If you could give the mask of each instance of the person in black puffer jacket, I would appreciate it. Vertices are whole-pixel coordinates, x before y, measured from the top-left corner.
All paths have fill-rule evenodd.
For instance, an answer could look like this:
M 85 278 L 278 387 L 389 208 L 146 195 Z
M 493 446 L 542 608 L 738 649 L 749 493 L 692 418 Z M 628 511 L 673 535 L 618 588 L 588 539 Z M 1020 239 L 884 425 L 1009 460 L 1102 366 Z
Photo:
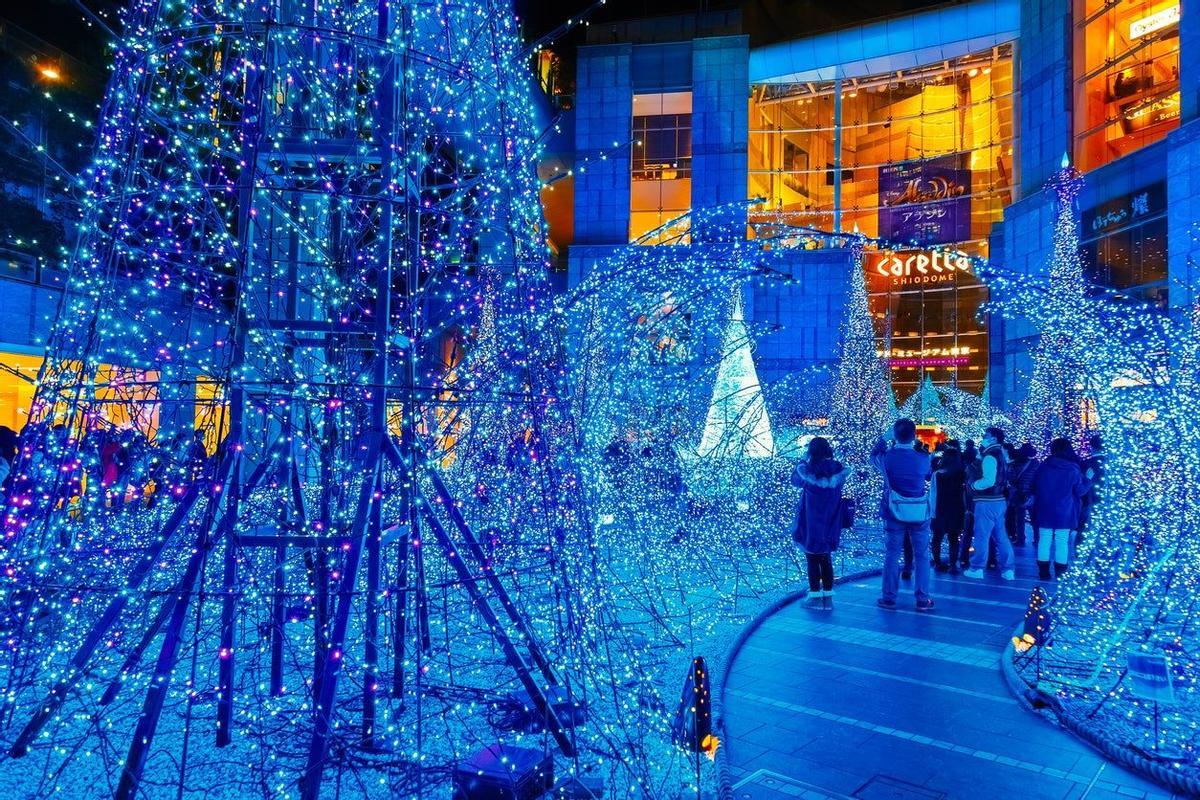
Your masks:
M 933 508 L 932 529 L 932 547 L 935 570 L 959 575 L 960 546 L 965 517 L 964 472 L 961 453 L 954 449 L 948 449 L 943 453 L 939 467 L 935 472 L 931 484 L 931 504 Z M 943 540 L 949 538 L 948 561 L 942 561 L 941 547 Z
M 1009 471 L 1008 500 L 1006 512 L 1006 527 L 1010 541 L 1014 546 L 1023 547 L 1026 542 L 1025 534 L 1029 493 L 1033 477 L 1039 463 L 1036 458 L 1036 449 L 1031 443 L 1024 443 L 1018 448 L 1014 449 Z
M 1077 537 L 1077 542 L 1082 540 L 1084 531 L 1088 529 L 1091 521 L 1092 514 L 1099 500 L 1098 493 L 1105 473 L 1105 456 L 1100 435 L 1094 435 L 1088 440 L 1090 455 L 1081 465 L 1085 479 L 1089 484 L 1089 490 L 1081 499 L 1081 517 L 1079 523 L 1079 533 Z

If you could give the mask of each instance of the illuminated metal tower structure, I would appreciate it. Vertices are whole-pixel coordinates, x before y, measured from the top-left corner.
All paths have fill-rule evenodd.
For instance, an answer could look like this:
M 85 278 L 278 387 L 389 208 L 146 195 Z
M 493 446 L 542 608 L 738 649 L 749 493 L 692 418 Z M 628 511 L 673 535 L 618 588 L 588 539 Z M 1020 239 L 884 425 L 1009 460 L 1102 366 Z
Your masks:
M 83 697 L 112 709 L 119 695 L 145 690 L 115 794 L 136 796 L 166 707 L 185 684 L 196 697 L 208 662 L 214 677 L 216 746 L 237 738 L 243 653 L 262 637 L 269 698 L 283 698 L 298 673 L 310 698 L 308 717 L 288 730 L 310 729 L 300 793 L 316 798 L 343 710 L 348 661 L 361 687 L 356 747 L 382 749 L 377 704 L 389 693 L 403 703 L 429 643 L 426 539 L 482 620 L 563 754 L 574 753 L 573 739 L 545 697 L 561 680 L 434 463 L 445 460 L 454 436 L 438 428 L 437 404 L 455 402 L 436 363 L 448 329 L 469 323 L 488 275 L 509 315 L 498 352 L 511 383 L 501 390 L 526 447 L 543 447 L 555 389 L 546 333 L 533 324 L 544 270 L 544 238 L 534 174 L 537 134 L 529 129 L 530 100 L 510 7 L 500 0 L 455 4 L 423 0 L 135 1 L 125 15 L 71 278 L 40 378 L 33 432 L 18 468 L 25 491 L 8 517 L 9 605 L 19 626 L 22 656 L 10 670 L 11 754 L 20 757 L 46 741 L 48 725 Z M 94 444 L 124 424 L 151 438 L 158 454 L 142 475 L 156 490 L 149 505 L 109 486 L 81 485 L 82 468 L 106 460 Z M 309 669 L 297 668 L 289 622 L 311 614 Z M 556 493 L 553 459 L 533 458 L 531 483 Z M 546 541 L 563 527 L 550 495 L 539 502 Z M 201 469 L 190 437 L 194 419 L 204 429 L 212 459 Z M 192 630 L 192 676 L 178 675 Z M 55 646 L 38 643 L 52 624 Z

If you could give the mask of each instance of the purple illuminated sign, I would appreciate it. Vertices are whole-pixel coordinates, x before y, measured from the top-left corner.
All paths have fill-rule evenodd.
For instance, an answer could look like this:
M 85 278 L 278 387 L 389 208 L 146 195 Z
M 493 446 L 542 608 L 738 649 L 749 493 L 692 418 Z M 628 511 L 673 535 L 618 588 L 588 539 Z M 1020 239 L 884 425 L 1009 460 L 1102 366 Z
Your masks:
M 930 244 L 961 242 L 970 239 L 970 193 L 971 171 L 961 167 L 961 158 L 956 154 L 929 159 L 885 165 L 879 168 L 879 234 L 881 238 L 895 242 Z

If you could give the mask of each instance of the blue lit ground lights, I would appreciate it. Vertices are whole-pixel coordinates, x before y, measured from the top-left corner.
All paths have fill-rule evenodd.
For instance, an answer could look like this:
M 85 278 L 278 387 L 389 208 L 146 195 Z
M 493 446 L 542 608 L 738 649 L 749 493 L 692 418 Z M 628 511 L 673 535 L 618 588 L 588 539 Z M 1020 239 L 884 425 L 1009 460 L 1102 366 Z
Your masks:
M 1065 436 L 1078 442 L 1093 432 L 1102 436 L 1106 466 L 1097 505 L 1078 549 L 1073 567 L 1052 593 L 1048 642 L 1042 647 L 1018 648 L 1012 660 L 1020 675 L 1072 728 L 1088 731 L 1112 751 L 1151 753 L 1142 763 L 1161 777 L 1168 772 L 1192 782 L 1171 784 L 1195 792 L 1197 735 L 1200 718 L 1196 687 L 1198 640 L 1195 629 L 1200 507 L 1194 489 L 1200 473 L 1200 409 L 1197 392 L 1200 370 L 1200 330 L 1196 311 L 1171 316 L 1157 307 L 1087 285 L 1079 265 L 1077 226 L 1072 205 L 1081 181 L 1079 174 L 1066 164 L 1050 185 L 1059 200 L 1053 261 L 1047 265 L 1048 282 L 1001 275 L 989 278 L 1000 313 L 1025 315 L 1039 331 L 1029 398 L 1016 417 L 1025 435 L 1042 446 L 1049 436 Z M 1155 692 L 1147 692 L 1143 670 L 1147 658 L 1171 688 L 1160 687 L 1162 702 L 1158 704 L 1159 752 L 1154 753 Z
M 861 259 L 864 236 L 765 228 L 744 239 L 745 203 L 699 210 L 653 234 L 663 246 L 620 248 L 567 295 L 551 296 L 537 173 L 541 136 L 531 120 L 532 90 L 511 10 L 505 3 L 262 4 L 138 0 L 125 13 L 83 199 L 84 215 L 3 522 L 1 775 L 14 797 L 448 797 L 455 765 L 495 742 L 551 756 L 557 781 L 604 785 L 604 796 L 674 798 L 715 791 L 717 765 L 671 744 L 682 678 L 696 655 L 715 663 L 743 624 L 803 580 L 790 535 L 796 499 L 788 479 L 802 436 L 828 431 L 854 475 L 865 518 L 879 485 L 860 467 L 895 406 L 867 306 Z M 1015 302 L 1043 334 L 1030 399 L 1014 419 L 1026 431 L 1103 432 L 1111 455 L 1100 508 L 1074 571 L 1049 606 L 1058 619 L 1053 647 L 1042 654 L 1042 685 L 1072 714 L 1100 716 L 1143 742 L 1148 709 L 1121 681 L 1129 651 L 1169 657 L 1177 701 L 1160 715 L 1164 741 L 1191 756 L 1195 726 L 1195 608 L 1200 338 L 1192 319 L 1175 319 L 1084 290 L 1066 217 L 1049 285 L 997 275 L 998 312 Z M 753 347 L 767 332 L 743 311 L 748 286 L 790 279 L 788 249 L 820 245 L 849 248 L 851 273 L 838 362 L 780 386 L 759 385 Z M 928 404 L 940 423 L 969 433 L 997 414 L 981 400 L 944 390 Z M 843 575 L 875 564 L 877 536 L 869 522 L 846 536 L 837 567 Z M 1072 171 L 1055 184 L 1069 209 Z

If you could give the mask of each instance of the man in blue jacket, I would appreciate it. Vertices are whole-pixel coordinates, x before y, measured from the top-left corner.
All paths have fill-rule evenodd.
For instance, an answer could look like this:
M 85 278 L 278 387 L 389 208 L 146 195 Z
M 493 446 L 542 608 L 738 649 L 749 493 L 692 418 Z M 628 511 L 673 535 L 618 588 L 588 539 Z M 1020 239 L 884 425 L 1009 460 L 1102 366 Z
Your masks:
M 904 418 L 895 422 L 892 429 L 893 441 L 887 442 L 881 437 L 871 453 L 872 464 L 883 474 L 884 486 L 881 509 L 886 531 L 885 558 L 882 585 L 882 595 L 877 602 L 880 607 L 894 610 L 899 587 L 900 557 L 905 534 L 909 535 L 915 556 L 914 560 L 915 576 L 914 592 L 917 611 L 925 612 L 933 609 L 934 603 L 929 594 L 930 580 L 930 520 L 927 512 L 923 521 L 904 522 L 896 518 L 890 508 L 889 493 L 894 493 L 904 498 L 918 498 L 927 497 L 926 483 L 931 473 L 931 459 L 929 454 L 918 451 L 915 447 L 916 425 L 911 419 Z

